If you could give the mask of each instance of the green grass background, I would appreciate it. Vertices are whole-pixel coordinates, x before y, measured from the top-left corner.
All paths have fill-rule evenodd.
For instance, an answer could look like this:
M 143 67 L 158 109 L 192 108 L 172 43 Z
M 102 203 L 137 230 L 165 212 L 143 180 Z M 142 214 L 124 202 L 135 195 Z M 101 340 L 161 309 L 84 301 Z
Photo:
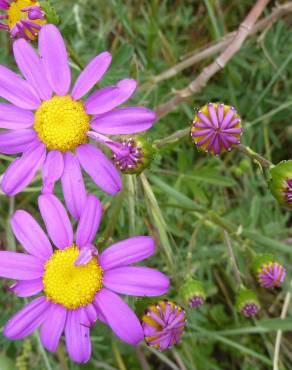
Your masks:
M 170 276 L 172 285 L 168 297 L 181 304 L 180 287 L 186 275 L 191 274 L 204 282 L 208 296 L 207 303 L 198 310 L 187 310 L 188 323 L 182 344 L 161 354 L 143 345 L 136 349 L 120 342 L 104 324 L 98 322 L 92 330 L 93 355 L 88 365 L 75 365 L 67 356 L 63 339 L 56 355 L 44 352 L 36 334 L 23 342 L 10 342 L 0 335 L 0 370 L 56 370 L 131 369 L 165 370 L 169 369 L 194 370 L 271 370 L 276 330 L 281 328 L 284 332 L 281 346 L 280 369 L 292 370 L 292 331 L 291 307 L 285 320 L 279 319 L 284 298 L 290 288 L 292 252 L 291 214 L 279 206 L 267 190 L 265 175 L 259 166 L 235 151 L 216 158 L 197 152 L 187 136 L 178 142 L 164 147 L 157 155 L 151 168 L 144 172 L 145 177 L 124 176 L 124 189 L 115 199 L 102 193 L 87 179 L 88 189 L 100 197 L 105 207 L 105 214 L 96 241 L 101 250 L 112 242 L 127 238 L 131 235 L 151 235 L 156 239 L 157 253 L 147 261 L 147 265 L 158 268 Z M 63 35 L 78 57 L 81 64 L 85 64 L 100 51 L 109 50 L 113 55 L 113 65 L 98 86 L 111 84 L 127 76 L 138 80 L 140 86 L 130 103 L 155 108 L 172 97 L 175 90 L 185 87 L 213 58 L 209 58 L 158 84 L 152 83 L 154 77 L 194 52 L 237 28 L 255 1 L 217 0 L 161 0 L 81 0 L 77 1 L 55 0 L 54 4 L 61 20 L 60 27 Z M 241 49 L 222 71 L 215 76 L 201 92 L 156 123 L 146 136 L 155 141 L 191 124 L 194 108 L 211 101 L 221 101 L 234 106 L 242 117 L 245 130 L 242 141 L 275 163 L 292 157 L 292 33 L 291 14 L 246 41 Z M 271 292 L 258 288 L 250 272 L 248 248 L 276 253 L 288 270 L 286 281 L 281 290 Z M 262 311 L 254 321 L 240 317 L 234 307 L 236 288 L 234 274 L 223 241 L 223 230 L 229 231 L 244 283 L 256 290 L 262 305 Z M 0 249 L 20 248 L 15 243 L 9 225 L 9 217 L 17 208 L 25 209 L 39 218 L 36 202 L 41 184 L 38 177 L 26 191 L 10 200 L 1 194 L 0 229 Z M 0 329 L 10 316 L 23 306 L 24 301 L 7 292 L 8 281 L 2 281 L 0 295 Z M 6 32 L 0 32 L 0 63 L 15 68 Z M 126 298 L 138 314 L 142 313 L 146 301 Z M 12 157 L 1 156 L 0 173 L 4 172 Z M 78 66 L 71 62 L 75 77 L 79 72 Z M 272 2 L 263 15 L 268 15 L 272 7 Z M 61 191 L 58 185 L 56 191 L 61 198 Z

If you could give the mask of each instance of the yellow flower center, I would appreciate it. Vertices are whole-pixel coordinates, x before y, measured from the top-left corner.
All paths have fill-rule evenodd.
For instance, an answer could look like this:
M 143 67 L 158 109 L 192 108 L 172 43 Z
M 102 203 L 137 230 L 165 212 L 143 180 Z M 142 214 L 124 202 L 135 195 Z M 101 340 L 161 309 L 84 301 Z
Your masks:
M 57 304 L 61 304 L 68 309 L 77 309 L 78 307 L 85 306 L 93 301 L 95 295 L 102 287 L 102 278 L 103 272 L 98 263 L 97 257 L 93 257 L 87 264 L 80 266 L 75 266 L 75 262 L 79 254 L 79 250 L 73 243 L 73 245 L 62 250 L 56 250 L 51 257 L 46 263 L 43 278 L 44 291 L 48 299 Z
M 75 101 L 69 96 L 55 96 L 47 101 L 43 101 L 41 105 L 35 113 L 35 117 L 34 128 L 37 133 L 39 138 L 46 146 L 48 150 L 58 150 L 62 152 L 71 151 L 75 150 L 76 147 L 89 141 L 86 134 L 89 129 L 90 116 L 86 113 L 82 101 Z
M 7 21 L 10 31 L 11 31 L 18 22 L 22 20 L 29 20 L 28 16 L 28 12 L 22 11 L 22 9 L 27 7 L 34 6 L 40 6 L 39 2 L 32 0 L 16 0 L 12 1 L 8 10 L 7 9 L 8 21 Z M 46 19 L 35 19 L 31 21 L 41 26 L 45 24 L 46 24 Z M 27 30 L 25 30 L 26 33 L 28 37 L 32 39 L 34 38 L 31 33 Z M 37 29 L 34 30 L 37 32 Z

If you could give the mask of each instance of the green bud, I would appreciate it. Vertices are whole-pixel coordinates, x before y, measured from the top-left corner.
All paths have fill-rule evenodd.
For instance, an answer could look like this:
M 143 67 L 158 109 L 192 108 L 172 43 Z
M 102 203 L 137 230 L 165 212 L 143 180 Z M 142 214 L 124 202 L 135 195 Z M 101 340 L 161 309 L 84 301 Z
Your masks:
M 49 0 L 44 0 L 46 1 L 41 2 L 41 6 L 46 15 L 47 23 L 58 25 L 60 22 L 59 16 L 54 8 L 51 4 Z
M 247 289 L 243 287 L 241 287 L 237 295 L 236 300 L 236 307 L 239 313 L 240 313 L 247 317 L 251 317 L 257 314 L 260 309 L 260 304 L 255 292 L 249 289 Z
M 195 308 L 200 306 L 205 302 L 206 296 L 205 290 L 203 285 L 200 281 L 192 279 L 193 278 L 188 278 L 181 288 L 180 293 L 185 303 L 189 305 L 190 307 Z
M 288 161 L 283 161 L 272 167 L 270 169 L 269 188 L 274 197 L 278 200 L 279 203 L 292 208 L 292 160 L 286 160 Z

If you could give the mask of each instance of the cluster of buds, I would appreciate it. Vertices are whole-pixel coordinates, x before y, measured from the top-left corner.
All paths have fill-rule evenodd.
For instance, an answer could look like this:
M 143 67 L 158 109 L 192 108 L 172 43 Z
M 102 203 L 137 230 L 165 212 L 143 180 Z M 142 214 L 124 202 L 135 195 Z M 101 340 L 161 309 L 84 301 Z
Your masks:
M 283 161 L 274 166 L 270 168 L 270 172 L 269 187 L 272 194 L 277 199 L 279 203 L 284 205 L 292 209 L 292 160 L 286 160 L 288 161 Z
M 260 304 L 255 292 L 249 289 L 247 289 L 243 287 L 241 287 L 238 292 L 237 294 L 236 301 L 236 307 L 239 313 L 240 313 L 246 317 L 250 317 L 254 316 L 259 312 L 260 308 Z
M 255 257 L 252 265 L 252 269 L 255 276 L 259 284 L 263 287 L 268 289 L 279 288 L 285 279 L 286 273 L 285 269 L 279 262 L 274 255 L 265 253 L 267 254 L 259 254 Z
M 185 282 L 180 291 L 182 297 L 184 301 L 188 306 L 192 308 L 196 308 L 204 304 L 206 297 L 205 289 L 204 289 L 203 285 L 200 281 L 192 279 L 193 278 L 187 278 L 186 282 Z
M 198 149 L 215 155 L 218 155 L 226 151 L 230 151 L 232 147 L 240 143 L 240 138 L 243 132 L 241 125 L 241 120 L 236 111 L 233 107 L 220 103 L 208 103 L 208 104 L 198 109 L 194 118 L 191 130 L 191 136 Z

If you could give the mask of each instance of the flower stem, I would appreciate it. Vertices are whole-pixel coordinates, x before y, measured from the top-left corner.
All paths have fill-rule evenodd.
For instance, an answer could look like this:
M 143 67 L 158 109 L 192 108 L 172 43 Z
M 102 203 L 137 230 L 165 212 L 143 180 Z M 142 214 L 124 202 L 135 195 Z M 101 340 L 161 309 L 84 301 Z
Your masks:
M 239 144 L 239 145 L 235 147 L 241 152 L 248 156 L 249 157 L 253 160 L 258 162 L 264 168 L 268 168 L 274 164 L 259 154 L 257 153 L 249 147 Z
M 235 255 L 234 254 L 230 238 L 229 239 L 229 235 L 225 229 L 224 232 L 224 238 L 227 249 L 227 251 L 231 261 L 235 275 L 235 276 L 238 286 L 242 286 L 242 282 L 239 269 L 237 264 Z
M 273 370 L 279 370 L 278 363 L 279 362 L 280 348 L 282 336 L 282 330 L 278 330 L 276 336 L 275 346 L 274 353 L 273 366 Z M 291 295 L 290 291 L 288 291 L 285 298 L 280 317 L 281 319 L 285 319 L 286 316 L 288 311 L 289 306 L 291 299 Z M 290 286 L 291 287 L 292 285 L 292 281 L 291 279 Z
M 69 53 L 71 60 L 78 66 L 81 71 L 84 69 L 84 65 L 83 64 L 80 60 L 79 58 L 75 53 L 71 45 L 67 42 L 66 43 L 66 47 Z

